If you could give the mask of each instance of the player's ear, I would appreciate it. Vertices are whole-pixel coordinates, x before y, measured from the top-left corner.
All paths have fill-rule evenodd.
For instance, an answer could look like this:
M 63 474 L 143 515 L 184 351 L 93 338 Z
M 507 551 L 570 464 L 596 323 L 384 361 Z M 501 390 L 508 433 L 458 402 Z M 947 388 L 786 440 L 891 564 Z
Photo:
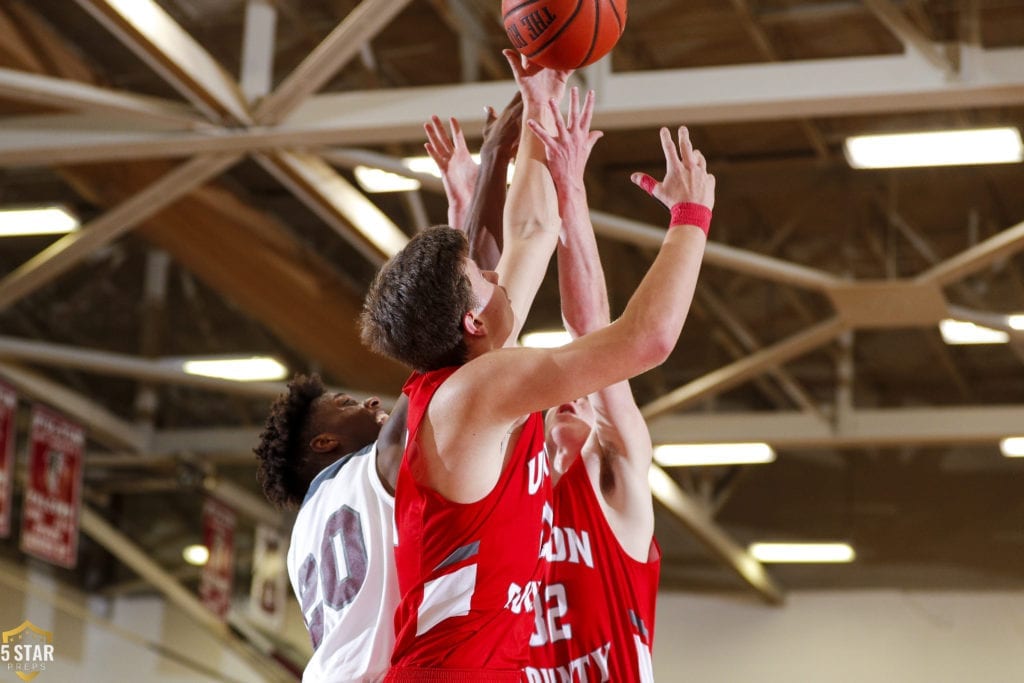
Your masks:
M 336 434 L 326 433 L 322 433 L 315 436 L 310 442 L 310 447 L 314 452 L 321 453 L 325 453 L 333 451 L 339 445 L 339 439 Z
M 464 315 L 462 321 L 462 325 L 465 332 L 471 336 L 483 336 L 486 332 L 484 323 L 482 319 L 480 319 L 474 311 L 467 311 Z

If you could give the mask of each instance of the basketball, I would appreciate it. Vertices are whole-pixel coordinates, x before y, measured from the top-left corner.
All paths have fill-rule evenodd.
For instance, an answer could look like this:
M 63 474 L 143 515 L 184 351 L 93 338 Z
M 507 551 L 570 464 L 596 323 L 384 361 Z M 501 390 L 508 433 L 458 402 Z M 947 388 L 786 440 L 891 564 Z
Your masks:
M 622 34 L 627 18 L 627 0 L 502 0 L 503 24 L 513 47 L 532 62 L 549 68 L 560 69 L 575 69 L 595 62 L 612 50 Z

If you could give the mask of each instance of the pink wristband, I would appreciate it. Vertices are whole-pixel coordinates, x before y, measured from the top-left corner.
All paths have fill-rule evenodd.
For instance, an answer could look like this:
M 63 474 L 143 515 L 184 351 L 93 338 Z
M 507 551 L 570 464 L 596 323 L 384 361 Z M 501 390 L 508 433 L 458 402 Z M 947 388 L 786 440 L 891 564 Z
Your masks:
M 682 225 L 689 225 L 696 226 L 708 236 L 712 215 L 712 210 L 705 206 L 697 203 L 689 202 L 682 202 L 673 206 L 671 210 L 670 228 Z

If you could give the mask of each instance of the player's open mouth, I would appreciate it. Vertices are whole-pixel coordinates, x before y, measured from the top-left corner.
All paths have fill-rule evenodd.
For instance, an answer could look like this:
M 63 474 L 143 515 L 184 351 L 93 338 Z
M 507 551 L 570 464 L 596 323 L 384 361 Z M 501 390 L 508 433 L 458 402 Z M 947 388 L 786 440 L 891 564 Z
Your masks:
M 576 410 L 574 404 L 570 403 L 563 404 L 557 409 L 556 414 L 560 415 L 564 413 L 575 415 L 577 411 Z

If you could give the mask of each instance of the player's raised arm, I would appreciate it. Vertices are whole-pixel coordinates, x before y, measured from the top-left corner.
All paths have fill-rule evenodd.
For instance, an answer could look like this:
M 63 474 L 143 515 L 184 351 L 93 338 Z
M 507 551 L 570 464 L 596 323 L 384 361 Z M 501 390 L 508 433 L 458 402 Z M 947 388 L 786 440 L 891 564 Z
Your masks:
M 667 128 L 661 130 L 661 140 L 666 159 L 666 176 L 659 182 L 643 174 L 634 174 L 633 180 L 672 210 L 670 225 L 658 255 L 618 320 L 557 349 L 530 349 L 506 350 L 485 356 L 475 371 L 503 378 L 503 388 L 506 399 L 498 408 L 512 416 L 563 403 L 642 373 L 664 362 L 676 343 L 689 309 L 706 241 L 706 230 L 714 200 L 714 177 L 708 174 L 703 156 L 692 147 L 686 128 L 681 127 L 677 146 Z
M 515 155 L 520 138 L 523 110 L 522 96 L 518 91 L 499 116 L 495 114 L 493 108 L 489 107 L 480 150 L 480 167 L 476 186 L 466 219 L 466 232 L 470 245 L 471 255 L 480 267 L 486 270 L 495 270 L 503 249 L 503 216 L 506 200 L 508 167 Z
M 590 153 L 601 133 L 590 129 L 594 100 L 593 92 L 589 93 L 578 112 L 578 91 L 574 88 L 570 94 L 570 110 L 564 123 L 556 111 L 555 136 L 540 132 L 539 137 L 544 142 L 550 171 L 557 191 L 559 211 L 563 222 L 557 253 L 562 316 L 567 329 L 574 338 L 599 330 L 611 323 L 606 284 L 590 217 L 584 180 L 584 169 Z M 602 493 L 617 510 L 634 502 L 650 512 L 650 496 L 646 477 L 652 454 L 649 431 L 630 390 L 628 381 L 619 381 L 591 395 L 590 400 L 596 414 L 593 436 L 601 452 L 605 486 Z M 640 544 L 646 549 L 648 538 Z M 623 476 L 623 464 L 629 471 Z
M 543 146 L 531 130 L 523 125 L 516 160 L 516 170 L 505 202 L 502 256 L 497 268 L 498 280 L 508 293 L 515 318 L 509 341 L 517 337 L 545 273 L 557 239 L 559 220 L 554 189 L 547 167 Z M 505 53 L 522 95 L 524 120 L 537 120 L 543 127 L 553 123 L 548 103 L 552 99 L 561 100 L 570 72 L 546 69 L 533 64 L 514 51 L 506 49 Z

